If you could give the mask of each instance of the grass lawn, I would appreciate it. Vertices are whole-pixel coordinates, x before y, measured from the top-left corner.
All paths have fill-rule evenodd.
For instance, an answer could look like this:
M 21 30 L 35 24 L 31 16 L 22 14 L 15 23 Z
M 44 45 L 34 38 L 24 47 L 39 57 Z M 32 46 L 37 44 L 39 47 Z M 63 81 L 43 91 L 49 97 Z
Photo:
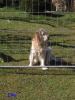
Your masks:
M 52 69 L 50 68 L 49 70 L 45 71 L 43 71 L 39 68 L 31 68 L 33 69 L 26 68 L 28 69 L 20 68 L 21 69 L 17 68 L 18 69 L 14 68 L 7 69 L 5 68 L 0 68 L 0 99 L 3 100 L 36 100 L 34 99 L 39 100 L 74 100 L 75 98 L 75 71 L 71 69 L 56 69 L 58 68 Z M 12 93 L 17 95 L 16 96 L 10 95 L 8 95 Z
M 51 46 L 53 50 L 52 49 L 52 54 L 56 57 L 60 57 L 64 59 L 65 61 L 70 62 L 72 63 L 70 64 L 75 64 L 75 27 L 75 13 L 68 13 L 63 15 L 65 16 L 59 17 L 54 17 L 44 16 L 42 15 L 38 16 L 25 13 L 27 12 L 17 11 L 10 12 L 6 11 L 5 12 L 0 11 L 0 52 L 6 54 L 15 59 L 9 62 L 9 58 L 7 56 L 7 61 L 4 61 L 4 63 L 0 61 L 0 65 L 28 65 L 29 62 L 28 61 L 29 50 L 30 50 L 31 39 L 35 32 L 37 30 L 41 27 L 47 29 L 50 36 L 49 42 L 52 44 Z
M 3 57 L 0 61 L 0 66 L 9 65 L 28 65 L 28 58 L 31 41 L 32 36 L 34 35 L 35 31 L 41 27 L 46 29 L 47 30 L 48 30 L 50 37 L 49 42 L 51 43 L 52 51 L 53 49 L 52 54 L 56 57 L 60 57 L 64 59 L 65 61 L 70 62 L 73 64 L 75 64 L 75 19 L 75 13 L 68 13 L 61 17 L 54 17 L 48 16 L 46 17 L 42 15 L 38 16 L 34 15 L 31 15 L 21 11 L 10 10 L 2 9 L 1 7 L 0 12 L 0 56 Z M 75 100 L 75 69 L 69 68 L 50 68 L 46 71 L 42 71 L 41 68 L 0 68 L 0 100 Z M 13 94 L 16 94 L 16 96 L 11 95 Z M 3 63 L 2 61 L 3 58 Z

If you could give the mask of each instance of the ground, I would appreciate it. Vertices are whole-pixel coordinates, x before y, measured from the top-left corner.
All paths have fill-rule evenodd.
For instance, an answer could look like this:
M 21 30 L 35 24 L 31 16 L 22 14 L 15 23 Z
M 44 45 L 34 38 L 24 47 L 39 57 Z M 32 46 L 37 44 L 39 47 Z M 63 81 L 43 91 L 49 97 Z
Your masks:
M 33 15 L 32 15 L 28 13 L 21 11 L 16 11 L 7 9 L 9 10 L 0 9 L 0 50 L 1 54 L 0 55 L 3 53 L 5 55 L 6 55 L 6 60 L 5 58 L 4 63 L 1 61 L 0 60 L 0 65 L 17 65 L 18 62 L 18 65 L 28 65 L 28 58 L 30 50 L 31 39 L 35 32 L 37 30 L 41 27 L 46 29 L 48 32 L 50 36 L 49 41 L 52 48 L 52 54 L 56 57 L 62 58 L 67 62 L 69 62 L 74 65 L 75 63 L 75 45 L 75 13 L 61 13 L 61 16 L 56 16 L 52 15 L 52 17 L 48 16 L 40 15 L 41 16 Z M 9 60 L 11 59 L 7 56 L 9 56 L 14 59 Z M 4 60 L 5 57 L 2 56 Z M 59 14 L 58 12 L 57 14 Z
M 12 99 L 17 100 L 36 100 L 34 99 L 39 100 L 74 100 L 75 98 L 75 71 L 72 69 L 63 69 L 65 68 L 60 69 L 56 68 L 52 69 L 50 67 L 50 69 L 46 71 L 42 71 L 41 68 L 31 68 L 33 69 L 26 68 L 28 69 L 24 68 L 16 69 L 17 68 L 12 68 L 8 69 L 4 68 L 0 68 L 0 99 L 3 100 L 8 100 Z M 14 95 L 8 95 L 10 94 L 16 94 Z
M 61 15 L 63 16 L 56 16 L 52 15 L 52 17 L 50 16 L 46 16 L 42 15 L 38 16 L 36 15 L 32 15 L 22 11 L 19 11 L 11 9 L 5 10 L 7 9 L 0 9 L 0 58 L 1 56 L 0 62 L 0 66 L 5 65 L 27 65 L 29 64 L 28 59 L 31 41 L 32 36 L 34 35 L 35 31 L 41 27 L 46 29 L 50 35 L 49 44 L 51 44 L 52 50 L 52 54 L 56 57 L 63 58 L 65 62 L 70 62 L 71 64 L 75 64 L 75 13 L 65 13 Z M 74 68 L 50 68 L 46 71 L 42 71 L 41 68 L 0 68 L 0 100 L 8 100 L 12 99 L 17 100 L 60 100 L 74 100 L 75 98 L 75 72 Z M 16 96 L 10 96 L 7 94 L 12 93 L 16 94 Z

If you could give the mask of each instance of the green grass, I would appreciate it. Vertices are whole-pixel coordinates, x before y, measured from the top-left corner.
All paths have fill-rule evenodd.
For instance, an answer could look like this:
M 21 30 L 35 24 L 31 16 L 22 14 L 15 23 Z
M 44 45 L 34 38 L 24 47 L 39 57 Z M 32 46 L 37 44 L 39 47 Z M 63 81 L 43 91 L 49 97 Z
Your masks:
M 15 69 L 11 68 L 9 69 L 4 68 L 0 68 L 0 99 L 3 100 L 10 100 L 8 99 L 14 100 L 12 99 L 17 100 L 46 100 L 73 100 L 75 99 L 75 95 L 73 94 L 75 94 L 74 89 L 75 91 L 75 72 L 71 69 L 50 69 L 47 71 L 43 71 L 39 68 L 32 69 L 20 68 L 21 69 L 17 68 L 18 69 L 14 68 Z M 16 97 L 10 96 L 12 97 L 8 97 L 8 93 L 16 93 Z
M 1 8 L 0 11 L 0 52 L 4 52 L 2 53 L 9 55 L 14 58 L 14 59 L 19 61 L 19 62 L 12 61 L 8 63 L 8 62 L 0 63 L 0 65 L 17 65 L 17 62 L 19 66 L 20 65 L 28 65 L 29 62 L 28 61 L 29 50 L 30 50 L 31 39 L 35 32 L 37 30 L 41 27 L 46 29 L 51 36 L 49 41 L 53 43 L 61 44 L 60 46 L 55 44 L 53 45 L 52 46 L 53 50 L 52 51 L 53 55 L 57 57 L 61 57 L 65 59 L 66 61 L 70 61 L 73 64 L 75 64 L 75 48 L 71 47 L 75 45 L 75 13 L 64 13 L 64 16 L 60 17 L 52 17 L 40 15 L 41 16 L 32 15 L 22 11 L 20 11 L 13 9 L 9 9 L 3 10 L 6 8 Z M 68 45 L 66 46 L 62 46 L 64 45 Z M 63 45 L 62 44 L 63 41 Z M 27 38 L 29 39 L 26 39 Z
M 34 35 L 35 31 L 41 27 L 46 29 L 50 35 L 50 39 L 49 40 L 50 42 L 59 43 L 63 42 L 64 45 L 75 45 L 75 13 L 68 13 L 61 17 L 55 18 L 51 17 L 39 16 L 34 16 L 23 12 L 22 11 L 18 11 L 14 9 L 10 9 L 2 8 L 0 10 L 0 52 L 5 53 L 3 54 L 9 55 L 18 61 L 4 62 L 2 63 L 0 60 L 0 66 L 12 65 L 28 65 L 28 60 L 30 45 L 32 36 Z M 75 70 L 71 68 L 50 68 L 46 71 L 42 71 L 41 68 L 0 68 L 0 100 L 75 100 Z M 73 64 L 75 64 L 75 48 L 69 47 L 65 47 L 57 45 L 52 45 L 52 54 L 55 56 L 64 58 L 65 61 L 68 61 L 72 63 Z M 16 93 L 16 97 L 8 97 L 8 93 Z M 32 16 L 33 16 L 33 20 L 32 17 Z
M 63 26 L 69 27 L 69 25 L 73 24 L 75 21 L 75 13 L 69 12 L 71 13 L 66 12 L 65 14 L 64 12 L 62 17 L 58 17 L 58 16 L 56 17 L 52 17 L 52 15 L 50 16 L 37 15 L 33 15 L 28 12 L 28 13 L 23 11 L 12 9 L 14 8 L 6 8 L 8 9 L 4 8 L 0 8 L 0 19 L 7 19 L 8 21 L 8 19 L 12 20 L 16 20 L 28 22 L 37 23 L 43 24 L 50 25 L 54 27 L 62 25 Z
M 63 42 L 63 45 L 74 45 L 75 43 L 75 30 L 70 28 L 61 26 L 59 27 L 60 26 L 56 27 L 53 27 L 49 25 L 36 23 L 25 22 L 21 21 L 17 21 L 11 20 L 9 23 L 8 20 L 0 19 L 0 31 L 1 29 L 0 34 L 1 41 L 0 46 L 0 51 L 13 57 L 14 59 L 19 60 L 21 60 L 18 63 L 19 65 L 28 65 L 29 61 L 28 63 L 29 48 L 30 50 L 31 39 L 36 30 L 40 28 L 40 27 L 44 28 L 48 31 L 51 36 L 50 35 L 50 39 L 49 41 L 51 42 L 58 43 L 58 44 Z M 65 47 L 57 45 L 52 45 L 53 51 L 53 55 L 58 57 L 62 57 L 68 61 L 71 61 L 73 65 L 75 62 L 75 52 L 74 48 L 75 50 L 75 48 L 69 47 Z M 13 62 L 7 63 L 1 63 L 1 65 L 17 65 L 17 63 L 18 62 L 11 61 Z M 26 59 L 28 60 L 23 60 L 23 61 L 20 59 Z M 28 40 L 26 39 L 27 37 L 28 39 Z

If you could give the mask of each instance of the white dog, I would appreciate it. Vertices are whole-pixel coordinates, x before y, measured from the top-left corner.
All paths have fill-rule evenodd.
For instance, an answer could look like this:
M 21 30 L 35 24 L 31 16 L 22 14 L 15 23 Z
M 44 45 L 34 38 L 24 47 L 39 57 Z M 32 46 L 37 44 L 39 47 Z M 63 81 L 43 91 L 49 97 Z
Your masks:
M 31 49 L 29 57 L 29 62 L 30 62 L 29 66 L 32 66 L 39 61 L 40 63 L 40 65 L 44 71 L 45 70 L 48 68 L 45 66 L 45 60 L 46 62 L 46 59 L 48 63 L 49 61 L 50 56 L 49 59 L 47 55 L 46 57 L 46 53 L 48 56 L 51 50 L 52 49 L 48 48 L 48 35 L 49 37 L 48 33 L 49 32 L 47 32 L 43 29 L 38 29 L 40 30 L 36 31 L 35 35 L 33 37 L 32 42 Z M 47 56 L 47 59 L 46 58 Z

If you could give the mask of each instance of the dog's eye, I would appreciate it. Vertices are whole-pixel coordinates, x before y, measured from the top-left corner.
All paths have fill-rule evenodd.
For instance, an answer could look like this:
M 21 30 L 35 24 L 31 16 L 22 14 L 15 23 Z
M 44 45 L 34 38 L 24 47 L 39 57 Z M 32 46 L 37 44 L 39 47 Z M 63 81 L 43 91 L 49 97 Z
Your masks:
M 43 35 L 46 35 L 46 33 L 43 33 Z

